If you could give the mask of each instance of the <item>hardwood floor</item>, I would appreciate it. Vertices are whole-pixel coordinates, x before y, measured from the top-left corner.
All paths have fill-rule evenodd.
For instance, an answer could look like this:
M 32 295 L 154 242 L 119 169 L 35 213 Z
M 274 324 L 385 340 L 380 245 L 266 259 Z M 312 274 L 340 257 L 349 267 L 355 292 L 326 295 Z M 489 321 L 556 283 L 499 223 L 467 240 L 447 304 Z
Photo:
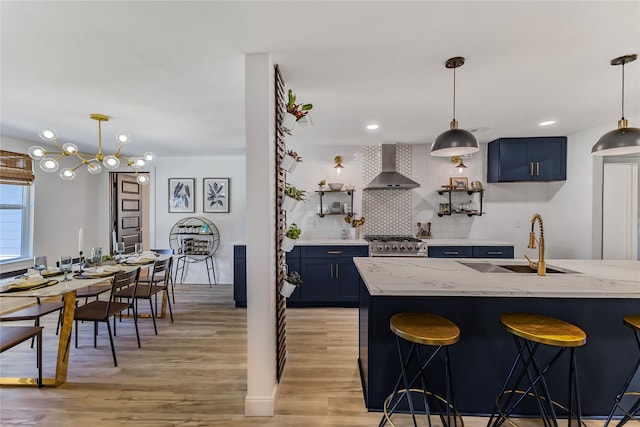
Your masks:
M 287 309 L 289 360 L 280 388 L 275 417 L 243 417 L 243 403 L 246 392 L 246 310 L 233 307 L 232 286 L 177 285 L 174 309 L 175 324 L 168 319 L 158 319 L 158 336 L 154 335 L 151 319 L 139 319 L 142 348 L 138 350 L 131 318 L 118 323 L 115 344 L 119 366 L 114 368 L 106 328 L 101 324 L 97 350 L 93 348 L 93 325 L 80 324 L 80 346 L 71 348 L 68 383 L 58 388 L 4 387 L 0 388 L 0 426 L 134 426 L 138 427 L 191 426 L 252 426 L 281 427 L 378 426 L 381 414 L 367 412 L 364 407 L 357 366 L 357 309 Z M 0 355 L 0 369 L 3 376 L 35 376 L 35 353 L 26 342 Z M 53 376 L 57 338 L 54 334 L 57 315 L 44 317 L 44 375 Z M 488 419 L 479 417 L 464 417 L 465 426 L 484 427 Z M 602 426 L 603 421 L 587 421 L 589 427 Z M 542 425 L 533 421 L 526 421 L 525 426 Z

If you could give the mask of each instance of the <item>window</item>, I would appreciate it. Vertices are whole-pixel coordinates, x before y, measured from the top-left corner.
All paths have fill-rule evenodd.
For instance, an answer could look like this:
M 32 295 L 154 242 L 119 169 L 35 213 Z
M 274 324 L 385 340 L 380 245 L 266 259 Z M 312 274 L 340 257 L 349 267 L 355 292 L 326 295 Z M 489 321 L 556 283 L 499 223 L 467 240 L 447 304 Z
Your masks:
M 33 225 L 31 209 L 32 185 L 33 178 L 31 158 L 24 154 L 0 150 L 0 263 L 6 263 L 16 261 L 30 257 Z
M 0 262 L 14 261 L 30 257 L 30 244 L 29 240 L 30 220 L 29 210 L 30 200 L 30 186 L 0 184 Z

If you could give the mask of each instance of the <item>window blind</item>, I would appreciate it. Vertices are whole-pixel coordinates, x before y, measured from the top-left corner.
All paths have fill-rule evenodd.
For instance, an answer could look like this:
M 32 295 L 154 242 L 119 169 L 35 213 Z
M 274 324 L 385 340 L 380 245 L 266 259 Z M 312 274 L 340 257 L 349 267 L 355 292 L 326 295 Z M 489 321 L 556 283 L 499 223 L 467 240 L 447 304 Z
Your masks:
M 0 150 L 0 184 L 27 185 L 31 185 L 31 184 L 35 178 L 33 173 L 32 164 L 32 159 L 26 154 L 12 152 L 4 150 Z

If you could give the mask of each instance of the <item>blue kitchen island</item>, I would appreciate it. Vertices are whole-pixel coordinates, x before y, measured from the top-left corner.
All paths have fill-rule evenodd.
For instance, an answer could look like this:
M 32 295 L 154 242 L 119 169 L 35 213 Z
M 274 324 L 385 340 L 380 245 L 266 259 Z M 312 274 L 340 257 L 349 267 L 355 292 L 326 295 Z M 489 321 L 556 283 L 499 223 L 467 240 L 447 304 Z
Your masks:
M 587 334 L 587 344 L 576 350 L 583 416 L 599 417 L 608 415 L 617 394 L 639 354 L 632 331 L 622 324 L 622 316 L 640 312 L 640 261 L 547 260 L 548 267 L 562 272 L 539 276 L 534 273 L 496 272 L 482 272 L 472 264 L 522 265 L 527 263 L 518 260 L 405 258 L 355 258 L 354 262 L 360 274 L 359 331 L 359 365 L 366 407 L 371 411 L 381 411 L 383 402 L 392 389 L 398 373 L 399 365 L 394 335 L 389 328 L 389 318 L 397 312 L 431 312 L 445 317 L 456 323 L 461 329 L 461 340 L 450 348 L 457 408 L 464 415 L 486 415 L 492 413 L 496 395 L 502 386 L 516 353 L 512 337 L 499 323 L 500 314 L 510 312 L 528 312 L 557 317 L 580 326 Z M 567 365 L 559 364 L 550 382 L 553 396 L 565 396 Z M 433 384 L 441 383 L 441 372 L 432 371 Z M 527 404 L 520 408 L 520 414 L 531 413 L 532 407 Z

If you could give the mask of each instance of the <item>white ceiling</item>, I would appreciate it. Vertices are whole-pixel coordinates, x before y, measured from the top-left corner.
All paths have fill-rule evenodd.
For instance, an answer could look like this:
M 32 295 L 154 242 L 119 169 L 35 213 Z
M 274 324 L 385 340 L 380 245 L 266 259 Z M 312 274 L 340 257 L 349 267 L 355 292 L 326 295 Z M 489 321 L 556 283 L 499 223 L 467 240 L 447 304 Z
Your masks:
M 264 1 L 1 1 L 1 134 L 36 142 L 38 129 L 47 126 L 55 127 L 60 141 L 96 146 L 97 126 L 88 116 L 97 112 L 113 117 L 103 126 L 104 146 L 114 143 L 115 130 L 128 130 L 134 138 L 128 149 L 137 152 L 152 150 L 161 156 L 226 154 L 244 151 L 244 54 L 268 52 L 281 69 L 286 82 L 304 103 L 313 103 L 311 127 L 298 128 L 286 142 L 298 150 L 307 145 L 374 145 L 382 142 L 429 143 L 448 127 L 452 116 L 453 72 L 443 66 L 448 57 L 465 56 L 466 64 L 456 72 L 456 115 L 461 128 L 474 131 L 480 143 L 506 136 L 564 135 L 601 125 L 615 126 L 620 117 L 621 67 L 611 67 L 611 58 L 640 51 L 640 1 L 497 1 L 407 1 L 308 1 L 286 2 Z M 640 60 L 626 66 L 626 116 L 640 113 Z M 377 132 L 365 131 L 365 123 L 375 121 L 382 126 Z M 558 124 L 541 129 L 536 123 L 550 118 Z

